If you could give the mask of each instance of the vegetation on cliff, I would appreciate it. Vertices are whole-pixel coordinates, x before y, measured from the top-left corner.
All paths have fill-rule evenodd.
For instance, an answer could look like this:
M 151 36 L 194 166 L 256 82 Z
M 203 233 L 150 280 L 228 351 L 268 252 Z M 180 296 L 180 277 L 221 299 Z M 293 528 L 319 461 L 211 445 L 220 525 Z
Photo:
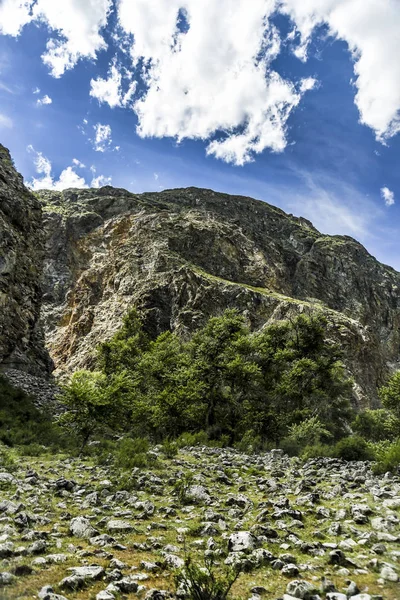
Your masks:
M 61 420 L 79 433 L 84 445 L 99 426 L 110 431 L 118 430 L 136 436 L 146 436 L 155 441 L 178 437 L 186 432 L 195 433 L 205 430 L 210 439 L 223 439 L 231 445 L 246 439 L 254 446 L 279 443 L 293 427 L 310 420 L 315 430 L 319 427 L 318 440 L 336 440 L 344 435 L 351 412 L 350 408 L 351 382 L 346 376 L 338 346 L 325 341 L 326 322 L 323 316 L 300 316 L 268 326 L 256 333 L 251 333 L 243 316 L 230 309 L 221 316 L 212 318 L 185 342 L 174 333 L 165 332 L 152 341 L 144 334 L 138 316 L 133 311 L 126 317 L 122 329 L 108 342 L 103 343 L 99 349 L 98 372 L 79 371 L 73 375 L 70 383 L 65 389 L 63 401 L 70 407 Z

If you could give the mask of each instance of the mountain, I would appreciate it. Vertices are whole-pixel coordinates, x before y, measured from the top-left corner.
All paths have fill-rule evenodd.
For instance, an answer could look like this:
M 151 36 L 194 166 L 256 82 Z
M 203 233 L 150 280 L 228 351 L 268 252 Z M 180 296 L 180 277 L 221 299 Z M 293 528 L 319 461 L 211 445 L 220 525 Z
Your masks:
M 374 406 L 377 402 L 377 388 L 400 360 L 400 274 L 372 257 L 361 244 L 347 236 L 326 236 L 318 232 L 309 221 L 290 215 L 264 202 L 195 188 L 168 190 L 157 193 L 134 194 L 107 186 L 99 189 L 76 189 L 60 192 L 44 190 L 33 195 L 23 186 L 21 177 L 16 173 L 6 150 L 1 147 L 0 156 L 0 249 L 0 299 L 4 309 L 1 317 L 0 364 L 13 366 L 35 374 L 48 372 L 51 363 L 45 354 L 47 350 L 58 374 L 93 365 L 96 345 L 116 331 L 128 309 L 136 305 L 144 317 L 146 328 L 154 334 L 170 328 L 186 336 L 208 318 L 232 306 L 246 315 L 254 330 L 275 319 L 289 318 L 301 312 L 323 311 L 329 322 L 329 335 L 340 342 L 345 354 L 345 362 L 355 381 L 353 401 L 360 406 Z

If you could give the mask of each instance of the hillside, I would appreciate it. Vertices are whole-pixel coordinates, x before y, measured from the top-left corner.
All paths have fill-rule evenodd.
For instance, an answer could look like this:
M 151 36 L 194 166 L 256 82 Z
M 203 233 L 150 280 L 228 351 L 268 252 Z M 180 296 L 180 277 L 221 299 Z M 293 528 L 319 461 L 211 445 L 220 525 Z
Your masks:
M 30 194 L 13 168 L 7 151 L 2 147 L 0 163 L 3 246 L 1 285 L 3 310 L 0 364 L 15 367 L 35 374 L 48 372 L 50 367 L 39 332 L 44 331 L 46 346 L 58 374 L 93 364 L 95 346 L 116 331 L 130 306 L 136 305 L 144 316 L 147 330 L 155 334 L 167 329 L 177 330 L 184 336 L 227 307 L 235 307 L 245 314 L 255 329 L 273 320 L 289 317 L 305 311 L 323 311 L 329 319 L 331 336 L 340 341 L 348 368 L 355 380 L 354 399 L 359 405 L 373 405 L 377 403 L 376 389 L 390 370 L 398 364 L 400 341 L 400 274 L 375 260 L 361 244 L 349 237 L 321 235 L 308 220 L 289 215 L 265 202 L 193 188 L 138 194 L 115 188 L 51 191 Z M 20 318 L 20 310 L 29 310 L 29 318 Z

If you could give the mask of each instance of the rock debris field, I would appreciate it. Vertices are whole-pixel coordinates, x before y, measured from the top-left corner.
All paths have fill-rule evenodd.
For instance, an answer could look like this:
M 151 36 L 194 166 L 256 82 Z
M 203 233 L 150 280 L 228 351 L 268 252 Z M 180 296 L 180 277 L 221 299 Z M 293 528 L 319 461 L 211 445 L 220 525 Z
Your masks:
M 236 567 L 243 571 L 230 592 L 230 598 L 249 600 L 303 599 L 308 600 L 400 600 L 400 476 L 373 476 L 370 463 L 348 463 L 333 459 L 313 459 L 305 463 L 285 456 L 279 451 L 250 456 L 231 450 L 197 447 L 182 449 L 175 458 L 166 458 L 158 448 L 151 451 L 152 466 L 121 474 L 111 466 L 98 466 L 87 460 L 59 458 L 23 458 L 12 473 L 0 468 L 0 599 L 39 598 L 43 600 L 105 600 L 138 598 L 157 600 L 184 596 L 185 590 L 174 585 L 174 574 L 183 567 L 186 556 L 202 566 L 205 557 L 213 558 L 217 572 Z

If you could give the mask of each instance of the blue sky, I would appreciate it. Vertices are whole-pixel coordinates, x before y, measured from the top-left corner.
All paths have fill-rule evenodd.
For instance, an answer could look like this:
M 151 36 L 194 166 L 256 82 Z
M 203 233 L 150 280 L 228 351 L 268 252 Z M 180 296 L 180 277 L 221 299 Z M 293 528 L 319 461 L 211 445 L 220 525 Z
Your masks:
M 58 11 L 51 0 L 0 0 L 0 141 L 11 150 L 17 167 L 31 187 L 66 187 L 110 184 L 136 192 L 195 186 L 259 198 L 312 221 L 324 233 L 351 235 L 362 242 L 376 258 L 400 270 L 400 117 L 400 68 L 398 64 L 400 17 L 399 0 L 303 0 L 255 0 L 251 6 L 242 0 L 153 0 L 66 0 Z

